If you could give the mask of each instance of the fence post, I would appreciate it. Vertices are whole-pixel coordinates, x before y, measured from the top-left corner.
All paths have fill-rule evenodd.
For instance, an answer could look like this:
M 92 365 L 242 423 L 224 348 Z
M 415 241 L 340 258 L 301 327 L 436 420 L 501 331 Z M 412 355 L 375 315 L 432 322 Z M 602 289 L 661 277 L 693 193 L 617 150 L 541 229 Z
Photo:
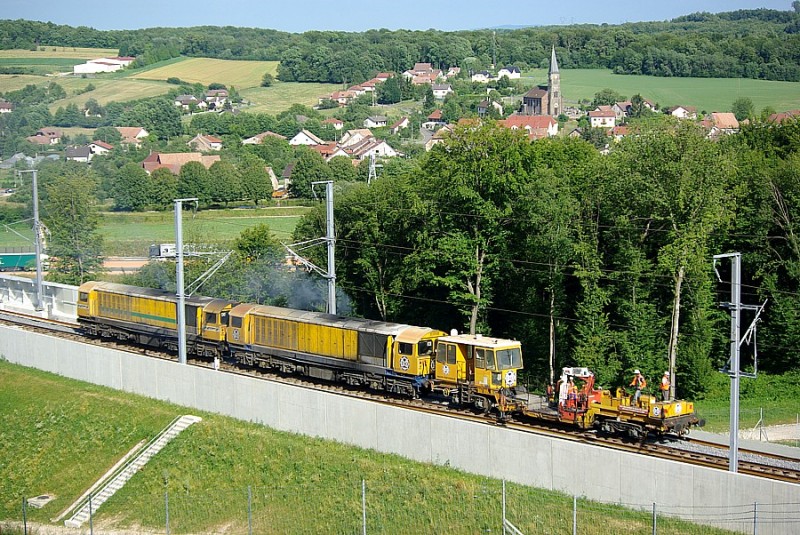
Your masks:
M 88 498 L 89 500 L 89 517 L 90 535 L 93 535 L 93 509 L 92 505 L 93 497 L 92 493 L 90 493 Z
M 656 506 L 656 502 L 653 502 L 652 507 L 652 535 L 657 535 L 657 521 Z
M 169 509 L 169 506 L 168 491 L 165 491 L 165 521 L 166 535 L 170 535 Z
M 365 479 L 362 479 L 362 535 L 367 535 L 366 512 L 366 494 Z
M 252 495 L 251 486 L 248 485 L 248 535 L 252 535 Z
M 575 494 L 573 497 L 573 524 L 572 535 L 577 535 L 577 497 Z
M 753 535 L 757 535 L 757 502 L 754 502 L 753 519 Z
M 24 535 L 27 535 L 27 500 L 24 496 L 22 499 L 22 507 L 23 525 Z
M 507 534 L 506 533 L 506 482 L 504 478 L 502 481 L 502 525 L 503 529 L 502 531 L 503 535 Z

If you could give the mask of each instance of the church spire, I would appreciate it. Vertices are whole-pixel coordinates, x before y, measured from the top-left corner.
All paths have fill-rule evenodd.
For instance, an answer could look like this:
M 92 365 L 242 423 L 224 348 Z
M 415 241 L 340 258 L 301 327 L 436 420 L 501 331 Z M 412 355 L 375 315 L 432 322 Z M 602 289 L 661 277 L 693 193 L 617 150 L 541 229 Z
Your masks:
M 555 49 L 554 44 L 552 47 L 549 74 L 559 73 L 559 69 L 556 57 Z

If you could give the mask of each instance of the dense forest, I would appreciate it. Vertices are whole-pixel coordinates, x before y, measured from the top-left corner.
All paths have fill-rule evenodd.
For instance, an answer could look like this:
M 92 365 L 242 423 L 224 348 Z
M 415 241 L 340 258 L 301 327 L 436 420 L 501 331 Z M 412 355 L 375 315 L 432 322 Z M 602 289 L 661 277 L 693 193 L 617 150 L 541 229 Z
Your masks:
M 430 62 L 442 68 L 454 66 L 478 70 L 487 68 L 495 54 L 498 65 L 515 65 L 521 68 L 546 67 L 551 45 L 556 46 L 560 64 L 563 68 L 609 68 L 619 73 L 687 77 L 739 77 L 775 80 L 800 81 L 800 3 L 793 2 L 794 11 L 759 9 L 715 14 L 697 13 L 662 22 L 534 27 L 522 29 L 443 32 L 434 30 L 418 31 L 380 29 L 357 33 L 334 31 L 312 31 L 296 34 L 267 29 L 227 27 L 155 28 L 136 30 L 107 31 L 22 20 L 0 20 L 0 48 L 34 49 L 41 45 L 114 48 L 122 55 L 136 56 L 139 66 L 180 55 L 235 59 L 268 60 L 280 61 L 279 78 L 286 81 L 353 83 L 366 80 L 376 71 L 404 71 L 417 62 Z

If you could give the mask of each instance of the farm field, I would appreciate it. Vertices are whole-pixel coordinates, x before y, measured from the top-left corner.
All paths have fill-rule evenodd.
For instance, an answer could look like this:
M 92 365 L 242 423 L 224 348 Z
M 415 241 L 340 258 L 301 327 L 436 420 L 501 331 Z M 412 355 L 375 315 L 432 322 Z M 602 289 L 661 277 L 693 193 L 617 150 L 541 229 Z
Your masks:
M 65 58 L 85 60 L 101 58 L 102 57 L 116 57 L 119 51 L 115 49 L 92 48 L 76 47 L 69 47 L 40 45 L 36 51 L 20 49 L 4 49 L 0 50 L 0 58 Z
M 210 243 L 229 242 L 237 237 L 243 230 L 265 222 L 277 238 L 283 241 L 289 241 L 294 228 L 308 208 L 298 206 L 287 208 L 245 209 L 239 210 L 207 210 L 198 212 L 195 216 L 187 212 L 183 221 L 184 239 L 186 243 Z M 108 256 L 147 256 L 149 245 L 156 243 L 175 242 L 174 218 L 172 211 L 162 212 L 128 213 L 104 213 L 99 231 L 104 239 L 103 255 Z M 5 227 L 0 227 L 0 249 L 4 247 L 32 247 L 33 234 L 28 223 L 9 225 L 13 231 Z
M 20 497 L 50 493 L 56 498 L 41 509 L 28 508 L 29 523 L 47 524 L 94 482 L 103 472 L 139 441 L 150 439 L 176 416 L 192 413 L 203 418 L 170 443 L 94 514 L 93 529 L 103 533 L 126 529 L 164 533 L 166 501 L 169 505 L 169 533 L 247 533 L 250 519 L 253 533 L 358 533 L 361 529 L 361 481 L 365 481 L 368 533 L 499 533 L 502 504 L 500 481 L 315 438 L 303 437 L 226 417 L 185 408 L 19 366 L 0 360 L 0 427 L 5 443 L 0 452 L 4 475 L 0 480 L 0 521 L 21 521 Z M 507 516 L 525 533 L 567 533 L 571 524 L 573 498 L 564 494 L 507 484 Z M 602 522 L 608 532 L 622 535 L 649 532 L 651 511 L 636 512 L 579 499 L 581 533 Z M 658 533 L 667 535 L 728 533 L 659 516 Z M 452 503 L 466 503 L 470 506 L 453 508 Z
M 60 107 L 65 107 L 72 103 L 76 104 L 79 108 L 83 108 L 87 100 L 95 99 L 100 105 L 104 105 L 112 101 L 121 102 L 157 96 L 166 93 L 174 87 L 164 82 L 126 78 L 113 79 L 99 78 L 84 79 L 73 77 L 64 77 L 54 80 L 66 90 L 68 97 L 54 102 L 48 106 L 52 113 Z M 75 90 L 85 88 L 90 82 L 97 89 L 75 96 Z
M 744 79 L 718 78 L 670 78 L 649 76 L 617 75 L 607 69 L 561 69 L 561 83 L 564 99 L 571 104 L 583 99 L 592 100 L 595 93 L 605 88 L 610 88 L 629 98 L 636 93 L 661 106 L 682 105 L 695 106 L 698 111 L 729 111 L 734 100 L 740 97 L 749 97 L 753 102 L 757 111 L 769 105 L 779 111 L 800 108 L 800 83 Z M 523 82 L 541 84 L 547 81 L 547 71 L 543 69 L 524 73 Z
M 275 75 L 277 71 L 278 61 L 247 61 L 225 60 L 206 58 L 187 58 L 158 68 L 148 69 L 133 75 L 131 78 L 151 80 L 165 80 L 171 77 L 176 77 L 187 82 L 208 85 L 215 82 L 222 83 L 229 87 L 233 86 L 238 90 L 259 86 L 264 74 L 268 72 Z
M 319 97 L 333 92 L 342 86 L 338 84 L 306 83 L 292 82 L 276 82 L 270 87 L 254 87 L 240 91 L 240 95 L 247 101 L 252 102 L 251 106 L 243 107 L 243 111 L 255 113 L 277 114 L 287 109 L 293 104 L 300 104 L 310 106 L 317 105 Z

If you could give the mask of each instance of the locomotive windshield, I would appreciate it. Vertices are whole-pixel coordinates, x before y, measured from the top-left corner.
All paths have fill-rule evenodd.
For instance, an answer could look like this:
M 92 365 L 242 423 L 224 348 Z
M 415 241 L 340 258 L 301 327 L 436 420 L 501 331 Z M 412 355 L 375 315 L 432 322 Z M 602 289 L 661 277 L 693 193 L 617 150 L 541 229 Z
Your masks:
M 498 370 L 516 369 L 522 367 L 521 349 L 517 347 L 518 348 L 500 349 L 496 350 L 496 359 Z
M 418 355 L 422 356 L 433 355 L 433 340 L 424 340 L 419 342 L 418 343 Z

